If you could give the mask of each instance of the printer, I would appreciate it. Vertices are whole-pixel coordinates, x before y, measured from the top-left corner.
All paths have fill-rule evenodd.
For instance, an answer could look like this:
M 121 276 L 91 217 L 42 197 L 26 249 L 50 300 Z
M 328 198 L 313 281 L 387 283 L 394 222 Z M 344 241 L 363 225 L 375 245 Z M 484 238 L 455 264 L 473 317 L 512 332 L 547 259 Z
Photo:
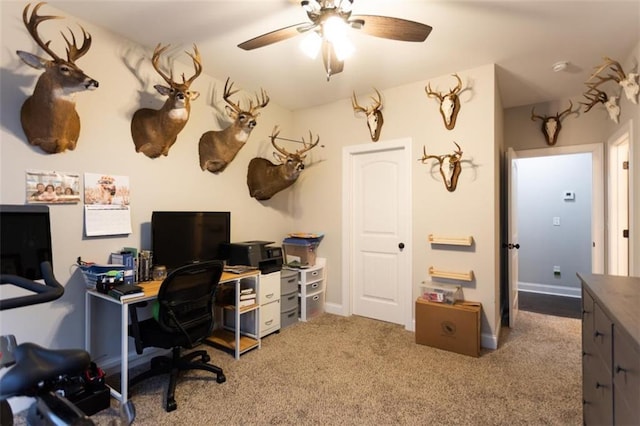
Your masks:
M 247 241 L 224 244 L 223 249 L 228 265 L 243 265 L 257 267 L 264 274 L 281 270 L 283 262 L 282 248 L 275 246 L 268 246 L 274 241 Z

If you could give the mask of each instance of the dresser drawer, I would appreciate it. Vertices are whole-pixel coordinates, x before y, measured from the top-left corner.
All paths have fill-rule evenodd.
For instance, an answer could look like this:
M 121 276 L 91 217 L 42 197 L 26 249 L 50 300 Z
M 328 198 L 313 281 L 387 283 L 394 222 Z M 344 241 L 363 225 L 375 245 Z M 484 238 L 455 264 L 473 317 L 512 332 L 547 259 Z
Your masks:
M 322 281 L 317 281 L 309 283 L 305 285 L 304 284 L 300 284 L 298 290 L 302 295 L 307 295 L 314 294 L 320 292 L 324 290 L 324 280 L 320 280 Z
M 613 326 L 612 322 L 596 302 L 594 305 L 594 325 L 593 340 L 596 352 L 602 359 L 609 372 L 611 372 L 613 343 L 612 338 Z
M 611 374 L 597 355 L 588 355 L 583 357 L 583 420 L 585 425 L 609 425 L 613 423 L 613 394 Z
M 289 311 L 293 309 L 297 308 L 298 302 L 298 294 L 295 290 L 293 293 L 287 294 L 281 296 L 281 312 Z
M 281 282 L 280 277 L 280 271 L 268 274 L 260 275 L 260 281 L 258 299 L 260 304 L 265 304 L 280 299 L 280 286 Z
M 260 311 L 260 337 L 264 336 L 280 329 L 280 304 L 279 300 L 261 306 Z
M 298 272 L 293 270 L 289 270 L 283 269 L 281 272 L 281 294 L 286 294 L 297 291 L 298 279 Z
M 640 354 L 636 348 L 632 347 L 629 343 L 629 338 L 614 326 L 613 339 L 613 367 L 614 395 L 617 402 L 620 399 L 626 400 L 627 404 L 635 409 L 640 418 Z
M 304 322 L 314 317 L 318 316 L 324 312 L 324 292 L 319 292 L 321 293 L 312 294 L 305 297 L 304 298 L 300 297 L 299 300 L 300 305 L 299 308 L 299 313 L 300 317 Z
M 301 271 L 301 283 L 305 283 L 307 284 L 314 281 L 322 280 L 324 276 L 323 274 L 324 270 L 324 268 L 316 268 L 318 269 L 305 270 Z

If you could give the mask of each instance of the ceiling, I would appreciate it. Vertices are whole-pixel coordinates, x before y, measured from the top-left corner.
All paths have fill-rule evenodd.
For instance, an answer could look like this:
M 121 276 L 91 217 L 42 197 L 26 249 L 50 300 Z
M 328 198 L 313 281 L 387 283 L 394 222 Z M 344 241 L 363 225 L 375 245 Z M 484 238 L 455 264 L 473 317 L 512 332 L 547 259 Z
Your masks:
M 205 73 L 223 82 L 229 75 L 238 87 L 251 92 L 264 88 L 274 102 L 288 109 L 294 110 L 350 98 L 352 91 L 365 95 L 372 93 L 374 87 L 380 90 L 450 74 L 493 63 L 497 65 L 498 83 L 505 108 L 526 105 L 571 97 L 579 102 L 586 80 L 605 55 L 623 63 L 640 39 L 640 0 L 575 1 L 511 0 L 506 1 L 354 0 L 353 14 L 384 15 L 416 21 L 432 26 L 433 30 L 425 42 L 419 43 L 393 41 L 365 35 L 352 30 L 350 36 L 357 49 L 354 56 L 346 60 L 344 70 L 327 81 L 321 58 L 309 59 L 299 50 L 300 36 L 251 51 L 243 51 L 237 44 L 272 30 L 308 21 L 307 16 L 297 0 L 106 1 L 102 0 L 68 1 L 50 0 L 49 5 L 118 34 L 151 50 L 158 42 L 190 50 L 194 42 L 200 50 Z M 553 72 L 552 65 L 559 61 L 569 61 L 566 71 Z M 188 57 L 176 50 L 176 60 L 190 61 Z M 473 75 L 467 75 L 463 85 L 469 84 Z

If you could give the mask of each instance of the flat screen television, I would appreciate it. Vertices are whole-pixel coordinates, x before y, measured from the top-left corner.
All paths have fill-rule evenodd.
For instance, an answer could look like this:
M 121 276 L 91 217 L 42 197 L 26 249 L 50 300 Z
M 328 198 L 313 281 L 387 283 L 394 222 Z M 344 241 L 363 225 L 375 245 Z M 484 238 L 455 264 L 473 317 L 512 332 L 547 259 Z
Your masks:
M 153 261 L 154 265 L 164 265 L 169 271 L 181 266 L 193 263 L 210 260 L 223 260 L 223 243 L 230 243 L 230 212 L 163 211 L 153 211 L 151 220 L 152 230 L 152 241 Z
M 44 205 L 0 205 L 0 270 L 2 274 L 9 274 L 21 276 L 33 280 L 42 279 L 40 263 L 44 261 L 52 262 L 52 249 L 49 207 Z

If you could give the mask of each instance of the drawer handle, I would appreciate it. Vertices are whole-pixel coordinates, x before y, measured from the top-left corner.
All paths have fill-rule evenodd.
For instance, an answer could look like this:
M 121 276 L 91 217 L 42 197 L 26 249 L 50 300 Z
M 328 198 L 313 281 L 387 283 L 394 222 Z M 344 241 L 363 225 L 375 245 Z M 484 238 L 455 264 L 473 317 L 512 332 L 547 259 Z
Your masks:
M 604 334 L 596 330 L 594 333 L 594 337 L 597 338 L 604 335 Z
M 319 275 L 319 271 L 314 271 L 310 274 L 313 276 L 315 276 Z
M 315 301 L 319 300 L 320 296 L 318 295 L 314 295 L 312 299 Z
M 596 389 L 602 388 L 606 388 L 607 386 L 598 382 L 596 382 Z
M 295 310 L 294 312 L 292 312 L 286 316 L 289 318 L 294 317 L 292 316 L 296 315 L 296 314 Z
M 297 294 L 296 296 L 295 294 L 290 296 L 286 299 L 290 301 L 291 300 L 293 300 L 297 298 Z
M 619 364 L 616 368 L 615 372 L 618 374 L 622 372 L 626 373 L 628 369 L 622 368 Z
M 292 283 L 296 281 L 296 278 L 291 278 L 293 279 L 290 279 L 286 282 L 291 283 Z
M 265 324 L 266 326 L 267 324 L 267 326 L 272 324 L 273 322 L 273 320 L 268 320 L 270 321 L 266 321 Z
M 319 287 L 320 284 L 318 283 L 314 283 L 310 286 L 314 289 L 316 288 Z
M 274 293 L 271 293 L 265 296 L 267 298 L 272 298 L 274 295 Z

